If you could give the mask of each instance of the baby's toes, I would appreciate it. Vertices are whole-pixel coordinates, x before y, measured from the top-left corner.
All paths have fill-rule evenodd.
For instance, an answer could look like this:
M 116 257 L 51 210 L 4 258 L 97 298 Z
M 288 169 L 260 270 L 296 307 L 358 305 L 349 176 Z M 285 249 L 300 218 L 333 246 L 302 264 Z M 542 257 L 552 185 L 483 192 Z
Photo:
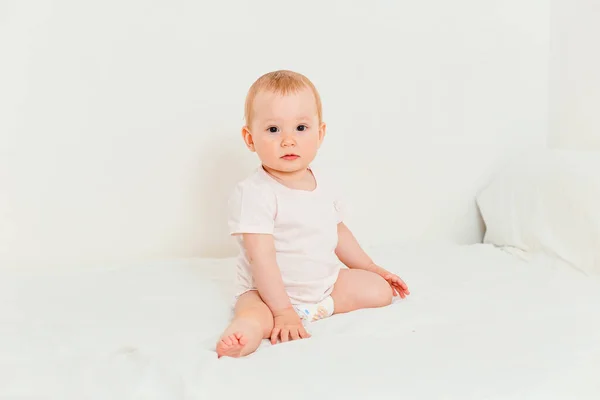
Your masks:
M 236 333 L 235 336 L 235 337 L 239 343 L 240 344 L 243 346 L 247 343 L 247 339 L 244 335 L 240 333 Z
M 226 346 L 231 346 L 233 343 L 232 337 L 231 336 L 227 336 L 223 338 L 222 341 Z

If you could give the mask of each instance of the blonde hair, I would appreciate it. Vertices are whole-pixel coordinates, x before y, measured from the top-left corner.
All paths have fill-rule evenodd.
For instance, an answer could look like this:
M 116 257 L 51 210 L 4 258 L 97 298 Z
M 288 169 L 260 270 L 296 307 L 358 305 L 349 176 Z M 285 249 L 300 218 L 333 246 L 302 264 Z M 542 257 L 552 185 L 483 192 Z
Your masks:
M 322 121 L 322 107 L 320 95 L 312 82 L 305 76 L 299 73 L 287 70 L 279 70 L 267 73 L 258 78 L 251 86 L 247 94 L 245 104 L 245 118 L 247 126 L 251 124 L 253 102 L 256 96 L 259 92 L 264 90 L 273 92 L 279 94 L 286 95 L 292 93 L 296 93 L 304 88 L 308 88 L 313 92 L 316 102 L 319 125 Z

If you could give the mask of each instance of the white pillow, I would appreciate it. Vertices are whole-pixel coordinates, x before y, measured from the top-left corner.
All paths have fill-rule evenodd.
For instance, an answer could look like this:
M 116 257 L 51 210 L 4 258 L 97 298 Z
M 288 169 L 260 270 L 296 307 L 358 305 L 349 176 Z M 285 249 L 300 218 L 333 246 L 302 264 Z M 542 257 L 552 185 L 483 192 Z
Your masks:
M 560 258 L 574 267 L 589 275 L 600 275 L 600 152 L 545 150 L 522 156 L 512 162 L 492 179 L 491 183 L 478 194 L 477 202 L 486 226 L 484 242 L 500 246 L 509 246 L 530 254 L 543 253 Z

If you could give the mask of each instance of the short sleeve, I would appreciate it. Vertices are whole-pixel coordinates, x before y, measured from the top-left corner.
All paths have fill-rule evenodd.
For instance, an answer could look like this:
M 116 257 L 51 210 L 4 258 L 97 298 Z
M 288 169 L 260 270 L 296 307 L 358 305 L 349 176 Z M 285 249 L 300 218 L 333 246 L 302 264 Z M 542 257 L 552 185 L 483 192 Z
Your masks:
M 268 186 L 245 182 L 237 185 L 234 190 L 229 199 L 228 206 L 229 212 L 228 221 L 229 231 L 231 235 L 247 233 L 272 234 L 274 229 L 274 223 L 276 211 L 276 199 L 274 194 Z

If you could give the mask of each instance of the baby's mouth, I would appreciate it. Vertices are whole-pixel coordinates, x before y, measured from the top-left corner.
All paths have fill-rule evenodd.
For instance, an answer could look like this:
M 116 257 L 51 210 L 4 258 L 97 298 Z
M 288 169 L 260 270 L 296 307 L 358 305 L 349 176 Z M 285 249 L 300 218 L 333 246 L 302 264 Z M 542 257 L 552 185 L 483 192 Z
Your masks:
M 299 158 L 299 156 L 295 154 L 287 154 L 281 157 L 281 158 L 285 160 L 294 160 L 298 158 Z

